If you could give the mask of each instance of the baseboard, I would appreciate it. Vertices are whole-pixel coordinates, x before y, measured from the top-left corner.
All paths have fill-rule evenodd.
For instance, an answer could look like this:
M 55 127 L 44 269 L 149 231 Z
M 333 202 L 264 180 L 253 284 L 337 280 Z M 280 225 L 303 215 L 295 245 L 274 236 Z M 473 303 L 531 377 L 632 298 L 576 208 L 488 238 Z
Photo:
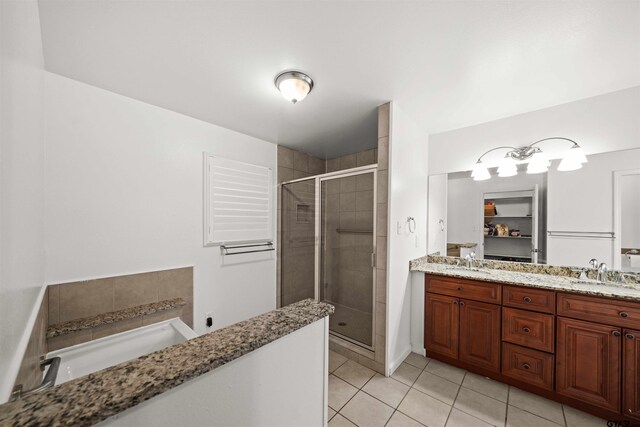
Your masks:
M 391 362 L 387 365 L 388 373 L 387 371 L 387 376 L 391 376 L 393 373 L 400 365 L 412 351 L 411 346 L 408 346 L 401 354 L 401 356 L 394 360 L 390 361 Z
M 413 345 L 412 344 L 411 351 L 414 353 L 416 353 L 423 356 L 426 356 L 426 352 L 424 348 L 420 348 Z

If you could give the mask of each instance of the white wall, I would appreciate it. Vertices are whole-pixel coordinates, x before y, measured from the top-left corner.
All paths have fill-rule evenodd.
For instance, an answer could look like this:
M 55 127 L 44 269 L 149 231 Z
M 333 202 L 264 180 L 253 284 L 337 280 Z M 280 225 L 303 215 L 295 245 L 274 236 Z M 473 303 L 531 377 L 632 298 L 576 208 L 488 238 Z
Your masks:
M 387 335 L 387 372 L 393 372 L 411 350 L 411 275 L 409 271 L 409 261 L 426 254 L 427 198 L 428 181 L 427 176 L 427 137 L 420 127 L 407 116 L 396 103 L 391 103 L 391 120 L 389 156 L 389 210 L 388 244 Z M 408 232 L 407 217 L 415 217 L 416 227 L 414 234 Z M 397 223 L 401 223 L 401 232 L 397 233 Z
M 213 312 L 214 330 L 275 308 L 275 251 L 223 258 L 218 247 L 203 247 L 203 151 L 276 169 L 276 145 L 56 75 L 47 72 L 46 125 L 47 153 L 45 168 L 46 192 L 45 212 L 46 246 L 46 282 L 50 284 L 194 265 L 194 323 L 196 332 L 205 333 L 204 318 L 206 312 Z
M 43 57 L 37 1 L 14 1 L 2 0 L 0 4 L 0 41 L 1 45 L 0 74 L 0 284 L 0 403 L 6 401 L 15 380 L 20 362 L 24 354 L 35 316 L 30 316 L 38 301 L 38 297 L 44 281 L 43 214 L 44 109 L 43 105 L 44 85 Z
M 552 136 L 561 136 L 573 139 L 582 145 L 587 154 L 599 153 L 638 147 L 640 140 L 640 121 L 638 117 L 640 110 L 640 86 L 631 88 L 552 107 L 460 129 L 429 136 L 429 174 L 470 170 L 480 155 L 489 149 L 503 145 L 516 146 L 523 146 L 540 139 Z M 552 141 L 541 146 L 549 153 L 561 155 L 568 145 Z M 497 151 L 495 155 L 486 158 L 488 163 L 499 160 L 501 152 Z

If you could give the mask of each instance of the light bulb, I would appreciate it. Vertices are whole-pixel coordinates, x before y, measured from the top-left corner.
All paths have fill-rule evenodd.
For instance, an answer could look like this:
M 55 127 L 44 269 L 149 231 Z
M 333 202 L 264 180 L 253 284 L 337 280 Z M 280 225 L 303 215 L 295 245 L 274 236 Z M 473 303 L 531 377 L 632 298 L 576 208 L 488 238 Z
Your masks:
M 479 161 L 474 165 L 471 176 L 475 181 L 482 181 L 491 178 L 491 176 L 488 170 L 484 164 L 480 161 Z
M 514 159 L 507 155 L 500 161 L 498 168 L 498 177 L 509 177 L 517 175 L 517 167 Z

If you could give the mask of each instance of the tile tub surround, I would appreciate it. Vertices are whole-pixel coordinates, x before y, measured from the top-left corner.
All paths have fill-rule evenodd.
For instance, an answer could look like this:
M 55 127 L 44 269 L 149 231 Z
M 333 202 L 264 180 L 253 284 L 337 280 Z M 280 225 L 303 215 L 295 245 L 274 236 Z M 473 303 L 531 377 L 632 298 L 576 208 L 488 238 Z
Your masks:
M 146 315 L 159 313 L 178 308 L 182 308 L 185 304 L 184 298 L 175 298 L 154 303 L 146 304 L 112 312 L 102 314 L 86 318 L 77 319 L 62 323 L 50 325 L 47 330 L 46 338 L 52 338 L 83 330 L 111 324 L 130 319 L 141 318 Z
M 458 269 L 452 270 L 450 265 L 455 265 L 455 262 L 434 262 L 446 257 L 434 257 L 428 256 L 411 261 L 410 266 L 411 271 L 428 273 L 460 278 L 524 286 L 561 291 L 567 291 L 581 294 L 606 297 L 611 297 L 636 301 L 640 301 L 640 284 L 622 284 L 610 283 L 604 284 L 580 282 L 575 276 L 534 273 L 523 271 L 500 270 L 486 267 L 481 271 Z M 568 269 L 564 267 L 548 267 L 552 269 Z
M 193 266 L 173 269 L 109 277 L 98 279 L 51 285 L 48 288 L 48 298 L 49 326 L 101 315 L 176 298 L 182 298 L 185 302 L 182 311 L 182 319 L 188 326 L 193 327 Z
M 0 425 L 31 426 L 59 426 L 63 425 L 86 426 L 95 424 L 196 377 L 202 375 L 333 313 L 332 305 L 305 300 L 300 302 L 272 311 L 147 355 L 68 382 L 44 392 L 27 397 L 19 401 L 0 405 Z

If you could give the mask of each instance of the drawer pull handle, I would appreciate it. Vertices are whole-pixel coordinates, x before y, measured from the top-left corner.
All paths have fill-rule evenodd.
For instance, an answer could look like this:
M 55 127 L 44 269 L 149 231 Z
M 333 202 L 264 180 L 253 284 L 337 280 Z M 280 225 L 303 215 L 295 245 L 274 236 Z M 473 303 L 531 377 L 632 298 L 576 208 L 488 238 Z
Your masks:
M 461 287 L 457 287 L 457 291 L 462 291 L 463 288 Z
M 613 336 L 616 337 L 620 337 L 621 335 L 621 333 L 620 332 L 616 330 L 617 331 L 612 331 Z
M 626 336 L 626 338 L 631 340 L 635 339 L 635 336 L 633 334 L 627 333 Z
M 527 370 L 531 369 L 530 368 L 530 365 L 526 363 L 524 363 L 522 367 Z
M 523 298 L 524 302 L 529 303 L 532 301 L 530 297 L 527 296 Z
M 621 312 L 619 313 L 620 317 L 625 318 L 626 318 L 630 315 L 626 312 Z
M 459 305 L 462 306 L 464 306 L 465 303 L 462 301 L 460 301 Z
M 523 330 L 523 332 L 528 333 L 530 332 L 530 328 L 526 327 L 524 327 Z
M 458 301 L 453 301 L 454 306 L 455 305 L 458 305 Z

